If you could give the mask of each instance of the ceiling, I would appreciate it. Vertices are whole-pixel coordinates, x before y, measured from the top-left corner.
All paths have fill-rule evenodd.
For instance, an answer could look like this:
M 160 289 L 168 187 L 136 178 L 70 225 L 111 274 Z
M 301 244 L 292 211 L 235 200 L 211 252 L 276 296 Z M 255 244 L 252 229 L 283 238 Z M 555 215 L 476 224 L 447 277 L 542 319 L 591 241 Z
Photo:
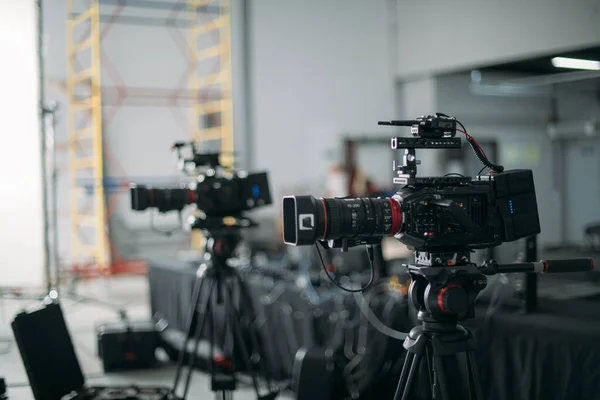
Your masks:
M 557 68 L 552 65 L 551 59 L 555 57 L 564 57 L 600 61 L 600 46 L 571 51 L 559 52 L 540 57 L 489 66 L 479 69 L 482 71 L 500 71 L 539 75 L 562 73 L 577 70 L 561 68 Z

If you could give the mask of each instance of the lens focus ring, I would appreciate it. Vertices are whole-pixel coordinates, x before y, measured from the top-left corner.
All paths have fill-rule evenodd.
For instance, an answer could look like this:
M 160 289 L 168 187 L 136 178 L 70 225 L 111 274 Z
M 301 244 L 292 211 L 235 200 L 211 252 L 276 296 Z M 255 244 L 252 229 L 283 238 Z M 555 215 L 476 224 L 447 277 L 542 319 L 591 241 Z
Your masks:
M 323 234 L 323 238 L 336 238 L 340 233 L 341 235 L 340 229 L 342 226 L 342 218 L 341 201 L 338 199 L 321 199 L 322 202 L 324 202 L 324 207 L 326 207 L 326 212 L 329 218 L 328 228 L 326 230 Z

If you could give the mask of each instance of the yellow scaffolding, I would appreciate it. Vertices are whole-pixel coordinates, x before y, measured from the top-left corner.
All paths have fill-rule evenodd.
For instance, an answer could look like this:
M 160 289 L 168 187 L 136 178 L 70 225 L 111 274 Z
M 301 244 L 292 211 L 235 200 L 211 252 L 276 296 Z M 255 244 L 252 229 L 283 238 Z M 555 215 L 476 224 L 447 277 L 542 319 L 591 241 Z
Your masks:
M 234 145 L 233 128 L 233 118 L 231 56 L 231 29 L 230 0 L 195 0 L 188 7 L 189 16 L 188 45 L 190 53 L 189 57 L 192 70 L 189 80 L 189 87 L 193 94 L 192 115 L 192 139 L 198 143 L 202 151 L 204 143 L 218 143 L 218 151 L 221 152 L 220 163 L 223 167 L 231 169 L 234 165 L 233 154 Z M 191 248 L 198 250 L 202 250 L 203 236 L 199 231 L 191 231 Z M 218 14 L 205 15 L 203 19 L 201 8 L 210 4 L 217 6 L 220 10 Z M 217 63 L 216 71 L 206 71 L 206 63 Z M 216 32 L 218 40 L 212 39 Z M 201 93 L 209 93 L 209 96 L 201 95 Z M 211 96 L 216 92 L 216 99 Z
M 191 2 L 188 7 L 190 23 L 188 34 L 188 39 L 190 55 L 189 57 L 192 70 L 189 81 L 190 90 L 194 93 L 192 109 L 192 140 L 199 142 L 201 150 L 203 142 L 219 142 L 219 150 L 222 154 L 220 162 L 225 168 L 233 168 L 233 109 L 231 91 L 231 27 L 230 0 L 197 0 Z M 219 8 L 219 13 L 203 14 L 202 9 L 210 4 Z M 204 73 L 206 62 L 216 62 L 218 66 L 217 70 Z M 213 93 L 217 92 L 216 98 L 200 96 L 203 91 Z M 216 32 L 218 38 L 215 42 L 213 37 Z M 205 46 L 212 41 L 211 45 Z
M 76 266 L 94 266 L 101 269 L 109 268 L 110 254 L 106 229 L 106 203 L 104 189 L 102 122 L 101 66 L 100 53 L 100 6 L 98 0 L 91 0 L 86 9 L 74 18 L 73 0 L 67 0 L 67 49 L 68 53 L 67 72 L 67 95 L 69 104 L 68 111 L 70 195 L 70 215 L 72 238 L 71 244 L 72 258 Z M 79 179 L 91 177 L 94 183 L 92 193 L 86 195 L 78 183 Z M 83 27 L 83 38 L 75 36 L 77 31 L 81 33 Z
M 137 1 L 130 4 L 109 0 L 92 0 L 80 4 L 87 4 L 84 10 L 75 10 L 74 0 L 67 0 L 67 79 L 69 152 L 71 247 L 74 267 L 94 267 L 105 273 L 116 262 L 117 254 L 112 254 L 107 228 L 107 213 L 104 168 L 101 70 L 101 41 L 100 26 L 106 16 L 101 14 L 101 5 L 149 7 L 156 9 L 173 10 L 173 4 L 165 1 Z M 233 168 L 233 112 L 231 92 L 231 31 L 230 0 L 189 0 L 187 4 L 188 64 L 190 68 L 188 86 L 192 94 L 191 106 L 192 114 L 191 139 L 201 142 L 219 143 L 218 151 L 224 153 L 220 161 L 224 167 Z M 217 70 L 208 71 L 198 67 L 202 62 L 217 60 Z M 92 191 L 86 193 L 79 181 L 91 179 L 93 183 Z M 208 98 L 199 94 L 215 90 L 219 93 Z M 212 41 L 211 45 L 200 47 L 199 42 L 205 44 Z M 128 22 L 149 22 L 139 18 L 135 21 Z M 111 15 L 108 24 L 116 21 Z M 192 248 L 196 241 L 192 235 Z M 219 39 L 212 38 L 216 33 Z

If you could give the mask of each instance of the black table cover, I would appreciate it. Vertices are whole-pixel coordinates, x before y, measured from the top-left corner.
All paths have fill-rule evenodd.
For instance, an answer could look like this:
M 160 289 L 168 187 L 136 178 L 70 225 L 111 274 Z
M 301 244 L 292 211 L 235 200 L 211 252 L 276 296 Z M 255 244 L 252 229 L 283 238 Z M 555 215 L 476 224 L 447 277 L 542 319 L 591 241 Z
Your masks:
M 474 331 L 477 342 L 480 375 L 485 399 L 494 400 L 561 400 L 574 399 L 589 400 L 600 399 L 600 299 L 541 303 L 541 312 L 523 315 L 510 310 L 501 310 L 486 316 L 486 307 L 478 306 L 476 319 L 464 324 Z M 277 288 L 262 277 L 246 279 L 259 312 L 263 315 L 262 324 L 269 328 L 259 330 L 267 346 L 269 359 L 286 379 L 291 376 L 294 353 L 299 347 L 334 346 L 347 340 L 348 333 L 360 329 L 359 325 L 351 326 L 358 313 L 352 295 L 340 293 L 320 305 L 316 305 L 292 282 Z M 149 261 L 150 296 L 152 312 L 168 321 L 170 327 L 184 332 L 196 269 L 188 263 L 169 261 Z M 356 385 L 361 393 L 371 393 L 370 398 L 382 398 L 380 393 L 364 385 L 378 381 L 389 392 L 397 378 L 403 357 L 403 348 L 398 340 L 387 338 L 370 327 L 369 346 L 373 351 L 362 356 L 367 367 Z M 380 319 L 400 330 L 408 330 L 411 324 L 405 302 L 392 309 L 393 318 L 384 318 L 385 313 L 390 314 L 389 302 L 380 302 L 380 306 L 372 305 Z M 358 353 L 361 347 L 357 344 L 348 351 Z M 379 375 L 387 371 L 389 375 L 384 383 Z M 367 378 L 368 370 L 377 369 Z M 341 320 L 344 329 L 338 329 Z

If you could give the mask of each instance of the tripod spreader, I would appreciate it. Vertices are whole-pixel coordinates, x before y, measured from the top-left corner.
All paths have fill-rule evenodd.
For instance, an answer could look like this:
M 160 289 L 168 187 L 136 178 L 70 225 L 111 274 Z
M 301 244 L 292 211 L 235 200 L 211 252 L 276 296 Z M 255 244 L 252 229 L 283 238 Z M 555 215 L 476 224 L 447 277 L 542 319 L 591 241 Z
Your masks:
M 501 273 L 520 273 L 525 272 L 548 273 L 588 272 L 594 269 L 594 261 L 591 259 L 572 259 L 568 260 L 543 260 L 536 262 L 505 264 L 498 264 L 494 261 L 486 262 L 483 266 L 479 268 L 480 272 L 486 275 L 493 275 Z

